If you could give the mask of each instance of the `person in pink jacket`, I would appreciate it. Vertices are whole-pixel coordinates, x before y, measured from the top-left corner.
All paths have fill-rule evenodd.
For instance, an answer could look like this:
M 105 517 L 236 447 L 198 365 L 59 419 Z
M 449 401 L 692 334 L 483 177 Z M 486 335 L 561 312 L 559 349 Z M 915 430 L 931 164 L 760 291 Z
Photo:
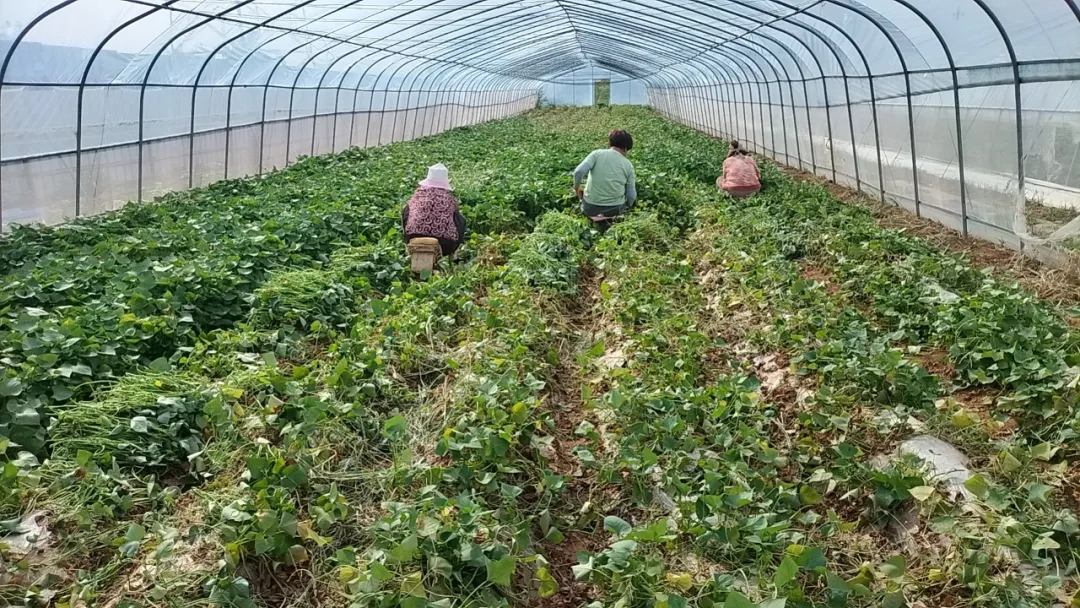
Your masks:
M 728 194 L 740 198 L 744 198 L 759 191 L 761 187 L 759 169 L 747 150 L 741 147 L 738 141 L 731 141 L 729 153 L 723 165 L 723 174 L 717 181 L 717 186 Z

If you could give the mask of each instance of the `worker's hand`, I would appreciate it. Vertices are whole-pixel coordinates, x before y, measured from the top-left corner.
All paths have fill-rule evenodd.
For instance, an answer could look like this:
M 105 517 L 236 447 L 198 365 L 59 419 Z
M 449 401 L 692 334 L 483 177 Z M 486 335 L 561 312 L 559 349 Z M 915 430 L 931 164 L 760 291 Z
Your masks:
M 575 187 L 575 193 L 577 197 L 579 200 L 583 200 L 584 195 L 583 193 L 583 189 L 580 187 Z

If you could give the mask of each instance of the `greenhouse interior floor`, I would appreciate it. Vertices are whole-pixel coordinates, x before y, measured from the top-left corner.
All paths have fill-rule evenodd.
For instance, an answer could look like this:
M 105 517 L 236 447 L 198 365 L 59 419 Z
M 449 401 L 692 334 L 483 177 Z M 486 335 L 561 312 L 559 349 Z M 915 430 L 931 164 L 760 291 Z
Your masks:
M 52 228 L 20 228 L 0 241 L 0 389 L 10 460 L 1 470 L 0 602 L 36 606 L 540 606 L 784 608 L 810 606 L 1076 606 L 1080 534 L 1079 313 L 1074 278 L 823 182 L 761 160 L 762 192 L 741 201 L 716 190 L 728 145 L 638 107 L 548 109 L 408 142 L 311 158 L 266 176 L 226 181 Z M 410 274 L 398 214 L 428 166 L 445 162 L 471 234 L 454 259 L 442 259 L 434 275 Z M 631 132 L 640 203 L 603 235 L 591 229 L 571 191 L 571 170 L 615 128 Z

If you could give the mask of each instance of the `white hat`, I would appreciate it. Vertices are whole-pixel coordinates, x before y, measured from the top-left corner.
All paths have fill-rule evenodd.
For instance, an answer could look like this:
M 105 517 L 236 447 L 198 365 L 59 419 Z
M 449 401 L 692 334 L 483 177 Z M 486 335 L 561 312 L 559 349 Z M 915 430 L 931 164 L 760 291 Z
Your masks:
M 446 166 L 441 163 L 429 167 L 426 179 L 420 182 L 420 186 L 424 187 L 437 188 L 448 190 L 453 190 L 448 178 L 448 170 Z

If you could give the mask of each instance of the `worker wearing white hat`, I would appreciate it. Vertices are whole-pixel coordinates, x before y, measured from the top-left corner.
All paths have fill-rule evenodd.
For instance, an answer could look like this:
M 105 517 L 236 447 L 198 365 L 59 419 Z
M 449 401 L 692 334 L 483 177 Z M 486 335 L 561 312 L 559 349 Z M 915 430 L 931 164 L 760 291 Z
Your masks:
M 460 213 L 458 200 L 452 193 L 447 167 L 440 162 L 428 168 L 427 177 L 421 181 L 402 211 L 402 227 L 406 243 L 416 238 L 437 239 L 443 256 L 451 255 L 458 249 L 465 235 L 466 225 L 464 217 Z

